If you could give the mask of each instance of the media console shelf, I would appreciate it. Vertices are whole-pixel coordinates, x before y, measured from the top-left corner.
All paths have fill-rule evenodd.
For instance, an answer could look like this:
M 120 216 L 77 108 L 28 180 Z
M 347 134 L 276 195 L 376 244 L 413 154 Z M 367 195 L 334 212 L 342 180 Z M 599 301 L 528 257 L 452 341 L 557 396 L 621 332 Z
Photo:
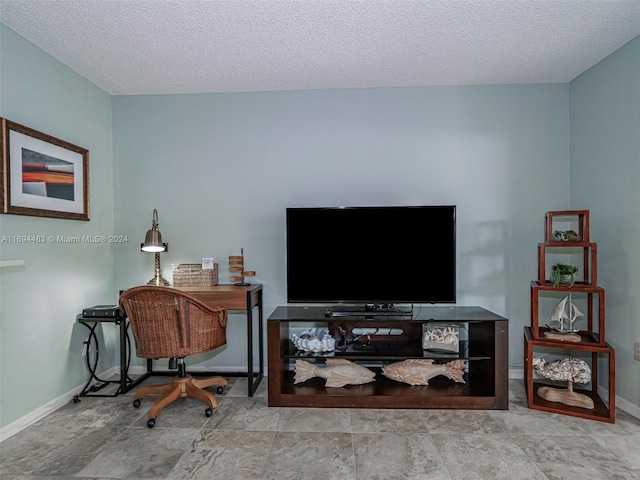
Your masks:
M 268 368 L 268 406 L 360 408 L 436 408 L 459 409 L 508 409 L 508 320 L 480 307 L 430 306 L 416 309 L 413 318 L 346 316 L 337 317 L 325 316 L 326 306 L 280 306 L 272 313 L 267 322 Z M 327 358 L 342 358 L 358 363 L 376 372 L 375 381 L 364 385 L 350 385 L 340 388 L 326 388 L 324 379 L 315 378 L 294 385 L 294 362 L 299 358 L 322 366 Z M 381 367 L 410 358 L 432 358 L 437 364 L 459 359 L 465 360 L 464 385 L 441 376 L 431 379 L 428 386 L 413 386 L 388 379 L 381 374 Z M 446 324 L 458 326 L 463 332 L 460 353 L 455 355 L 433 353 L 422 349 L 422 331 L 424 324 Z M 297 350 L 290 340 L 290 335 L 312 327 L 327 327 L 336 339 L 336 348 L 333 352 L 317 354 Z M 402 329 L 404 333 L 401 337 L 386 336 L 374 336 L 368 344 L 350 344 L 345 348 L 339 348 L 340 328 L 349 332 L 354 328 Z

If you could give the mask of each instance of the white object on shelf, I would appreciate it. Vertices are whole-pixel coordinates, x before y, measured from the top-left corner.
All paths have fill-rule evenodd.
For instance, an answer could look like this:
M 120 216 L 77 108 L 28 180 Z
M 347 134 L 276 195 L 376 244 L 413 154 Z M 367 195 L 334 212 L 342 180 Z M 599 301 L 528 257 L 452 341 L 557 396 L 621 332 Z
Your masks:
M 329 334 L 327 328 L 312 328 L 300 333 L 300 335 L 293 334 L 290 339 L 298 350 L 317 353 L 326 352 L 332 352 L 335 348 L 335 340 Z
M 459 352 L 459 325 L 447 325 L 425 324 L 423 327 L 422 348 L 426 350 L 440 351 L 441 350 L 457 353 Z
M 20 266 L 24 265 L 24 261 L 22 260 L 0 260 L 0 267 Z

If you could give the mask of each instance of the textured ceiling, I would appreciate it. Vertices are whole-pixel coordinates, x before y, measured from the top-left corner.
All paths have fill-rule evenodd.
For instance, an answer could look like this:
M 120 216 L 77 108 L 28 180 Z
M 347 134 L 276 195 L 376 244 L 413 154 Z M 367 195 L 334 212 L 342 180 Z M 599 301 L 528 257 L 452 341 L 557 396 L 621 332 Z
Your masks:
M 640 0 L 175 0 L 0 0 L 0 18 L 7 26 L 110 94 L 121 95 L 415 86 L 568 82 L 640 34 Z

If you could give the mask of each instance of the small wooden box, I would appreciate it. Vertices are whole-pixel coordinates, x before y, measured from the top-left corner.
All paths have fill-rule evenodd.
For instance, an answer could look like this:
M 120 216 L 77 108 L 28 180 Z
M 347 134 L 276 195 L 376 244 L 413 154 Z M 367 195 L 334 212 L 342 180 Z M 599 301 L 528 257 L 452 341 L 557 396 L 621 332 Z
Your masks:
M 173 285 L 177 287 L 213 286 L 218 285 L 218 264 L 214 262 L 213 269 L 202 269 L 202 264 L 180 264 L 177 269 L 173 272 Z

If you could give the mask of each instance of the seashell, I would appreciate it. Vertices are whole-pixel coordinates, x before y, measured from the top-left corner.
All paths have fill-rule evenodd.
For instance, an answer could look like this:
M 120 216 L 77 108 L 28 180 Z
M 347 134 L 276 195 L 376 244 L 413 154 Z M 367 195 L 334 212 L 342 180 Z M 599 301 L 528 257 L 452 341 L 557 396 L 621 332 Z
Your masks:
M 584 360 L 568 357 L 548 362 L 543 357 L 535 357 L 532 362 L 536 372 L 548 379 L 559 381 L 570 381 L 585 384 L 591 382 L 591 370 L 589 366 Z
M 330 352 L 335 349 L 335 339 L 330 336 L 327 329 L 319 328 L 314 328 L 310 330 L 302 332 L 300 335 L 292 334 L 290 338 L 297 349 L 302 351 L 315 353 Z

